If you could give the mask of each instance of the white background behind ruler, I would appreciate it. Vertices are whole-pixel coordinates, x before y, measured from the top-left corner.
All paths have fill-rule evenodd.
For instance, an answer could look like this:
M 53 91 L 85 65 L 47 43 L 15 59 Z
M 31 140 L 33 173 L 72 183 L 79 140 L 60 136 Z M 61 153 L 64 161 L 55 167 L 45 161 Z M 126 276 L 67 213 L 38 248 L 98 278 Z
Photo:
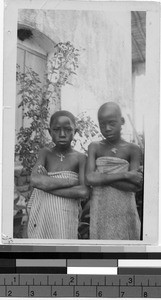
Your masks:
M 3 88 L 3 0 L 1 0 L 0 3 L 0 139 L 2 142 L 2 110 L 3 92 L 2 94 Z M 160 219 L 159 224 L 159 247 L 150 247 L 151 249 L 149 250 L 153 251 L 152 250 L 160 252 L 161 250 L 161 218 L 158 219 Z M 0 190 L 1 192 L 2 171 L 2 146 L 0 141 Z M 161 125 L 160 127 L 160 150 L 161 148 Z M 160 152 L 160 173 L 161 171 L 161 150 Z M 0 234 L 1 232 L 1 213 L 0 215 Z M 161 187 L 161 176 L 159 176 L 160 180 L 159 181 L 160 189 Z M 161 206 L 160 204 L 159 211 L 159 215 L 161 215 Z M 161 104 L 160 106 L 160 116 L 161 114 Z M 93 298 L 83 298 L 85 299 L 89 299 L 91 300 Z M 1 199 L 1 193 L 0 194 L 0 201 Z M 0 208 L 1 206 L 1 200 L 0 202 Z M 78 269 L 78 275 L 79 273 L 79 267 Z M 1 299 L 7 299 L 5 298 L 0 298 Z M 77 298 L 71 298 L 74 299 L 79 299 Z M 161 65 L 161 60 L 160 62 L 160 67 Z M 161 85 L 161 80 L 160 82 L 160 87 Z M 58 298 L 61 299 L 65 299 L 63 298 Z M 119 299 L 117 298 L 112 298 L 115 299 Z M 161 197 L 159 197 L 160 199 L 161 201 Z M 11 299 L 15 299 L 17 298 L 13 298 Z M 16 299 L 20 299 L 22 298 L 18 298 Z M 15 1 L 17 0 L 12 0 Z

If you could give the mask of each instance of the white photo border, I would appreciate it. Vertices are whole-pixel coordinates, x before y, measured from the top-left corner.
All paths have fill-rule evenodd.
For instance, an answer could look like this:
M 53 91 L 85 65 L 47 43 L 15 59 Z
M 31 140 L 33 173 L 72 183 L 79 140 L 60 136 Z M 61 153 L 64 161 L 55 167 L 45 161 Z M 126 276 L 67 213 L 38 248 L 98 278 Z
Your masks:
M 102 1 L 98 2 L 94 1 L 55 1 L 51 0 L 45 1 L 16 0 L 18 1 L 7 0 L 5 5 L 4 26 L 4 89 L 3 112 L 3 138 L 2 163 L 2 235 L 8 238 L 2 238 L 2 243 L 22 244 L 59 245 L 65 246 L 78 245 L 94 246 L 99 245 L 115 245 L 116 247 L 122 245 L 152 245 L 157 244 L 158 240 L 159 218 L 159 128 L 159 71 L 160 67 L 159 50 L 160 39 L 159 34 L 160 10 L 159 3 L 153 2 L 114 2 Z M 49 240 L 13 239 L 13 208 L 14 180 L 14 153 L 15 121 L 16 82 L 17 36 L 17 27 L 18 9 L 40 9 L 63 10 L 101 10 L 122 11 L 126 10 L 133 11 L 147 11 L 146 30 L 146 59 L 147 64 L 146 71 L 149 77 L 149 84 L 146 91 L 147 99 L 145 117 L 145 161 L 144 184 L 144 199 L 146 199 L 144 207 L 143 230 L 143 241 L 119 241 L 87 240 Z

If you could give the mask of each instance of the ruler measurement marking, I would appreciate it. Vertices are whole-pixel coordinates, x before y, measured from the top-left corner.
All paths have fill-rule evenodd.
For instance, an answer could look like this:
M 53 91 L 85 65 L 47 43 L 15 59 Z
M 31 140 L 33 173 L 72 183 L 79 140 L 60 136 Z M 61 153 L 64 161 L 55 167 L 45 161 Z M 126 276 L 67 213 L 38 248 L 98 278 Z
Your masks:
M 112 285 L 107 285 L 107 287 L 111 287 L 109 286 L 115 287 L 119 287 L 119 285 L 115 285 L 111 284 Z M 121 283 L 120 287 L 128 287 L 130 288 L 134 286 L 130 286 L 122 285 Z M 143 286 L 139 285 L 136 285 L 136 287 L 148 287 L 147 285 L 141 285 Z M 104 285 L 95 285 L 97 284 L 93 285 L 92 286 L 97 287 L 95 286 L 100 287 L 104 287 Z M 67 285 L 63 285 L 63 287 L 75 286 L 77 285 L 69 285 L 65 284 Z M 48 285 L 41 285 L 41 287 L 51 286 L 50 285 L 50 284 Z M 36 287 L 40 287 L 40 284 L 35 284 L 37 285 L 33 285 Z M 19 286 L 24 287 L 27 286 L 24 284 Z M 84 287 L 84 284 L 82 284 L 80 285 L 77 286 Z M 149 285 L 149 287 L 154 287 L 156 286 L 154 285 Z M 85 285 L 86 287 L 90 287 L 91 285 Z M 12 286 L 12 285 L 6 285 L 6 287 Z M 13 287 L 17 288 L 15 287 L 18 287 L 18 285 L 17 286 L 13 286 Z M 156 285 L 158 286 L 156 287 L 161 287 L 161 286 Z M 27 285 L 29 286 L 34 286 L 32 285 Z M 61 286 L 60 284 L 59 287 Z M 54 286 L 53 284 L 52 286 Z
M 119 278 L 119 297 L 121 297 L 121 289 L 120 284 L 121 286 L 121 280 Z
M 141 281 L 141 297 L 143 297 L 143 286 Z
M 43 273 L 43 275 L 39 282 L 39 274 L 29 274 L 34 278 L 30 277 L 31 281 L 27 282 L 23 276 L 25 274 L 9 274 L 13 276 L 8 276 L 8 274 L 3 274 L 4 278 L 2 276 L 2 280 L 1 287 L 4 281 L 3 295 L 4 293 L 7 297 L 12 296 L 9 291 L 13 289 L 13 293 L 17 290 L 19 294 L 21 291 L 18 286 L 24 287 L 27 286 L 29 287 L 26 289 L 26 294 L 28 293 L 28 297 L 31 297 L 31 290 L 32 282 L 33 280 L 33 285 L 37 288 L 37 292 L 35 289 L 35 293 L 40 292 L 43 285 L 44 285 L 46 297 L 48 297 L 51 293 L 51 297 L 63 297 L 70 298 L 69 294 L 72 292 L 71 296 L 80 298 L 84 297 L 88 297 L 88 291 L 86 296 L 82 296 L 81 287 L 86 286 L 88 290 L 88 287 L 93 287 L 93 291 L 96 295 L 97 298 L 106 298 L 106 289 L 113 287 L 117 287 L 118 289 L 119 297 L 127 297 L 131 298 L 133 296 L 130 296 L 134 288 L 134 293 L 142 295 L 139 297 L 147 298 L 154 294 L 154 299 L 156 296 L 156 292 L 154 289 L 156 286 L 159 290 L 161 287 L 160 281 L 161 275 L 157 274 L 155 278 L 153 275 L 145 276 L 146 281 L 140 277 L 136 284 L 137 275 L 133 275 L 133 283 L 129 282 L 129 285 L 125 280 L 122 284 L 121 282 L 122 280 L 120 276 L 119 281 L 113 281 L 107 284 L 108 275 L 106 276 L 102 274 L 99 280 L 97 275 L 92 275 L 87 277 L 87 286 L 86 283 L 86 273 L 83 280 L 85 281 L 81 280 L 81 284 L 79 284 L 79 274 L 75 275 L 75 283 L 71 289 L 69 288 L 70 284 L 66 279 L 70 278 L 71 275 L 66 274 L 59 277 L 61 279 L 58 284 L 60 291 L 56 291 L 57 295 L 52 296 L 52 290 L 53 284 L 51 285 L 49 281 L 49 275 Z M 62 296 L 61 291 L 61 281 L 62 283 L 62 292 L 64 295 Z M 14 281 L 12 280 L 14 275 L 18 275 L 14 279 Z M 119 278 L 116 274 L 113 278 Z M 106 287 L 105 289 L 101 290 L 101 287 Z M 126 278 L 123 274 L 122 278 Z M 37 297 L 34 294 L 32 297 Z M 19 279 L 24 278 L 23 281 Z M 18 283 L 15 286 L 14 283 Z M 124 291 L 124 286 L 126 288 Z M 52 274 L 56 276 L 56 274 Z M 27 297 L 26 295 L 23 297 Z M 56 280 L 55 283 L 56 286 Z
M 80 284 L 77 286 L 83 287 L 85 286 L 90 287 L 91 285 L 86 284 L 88 285 L 81 284 L 80 286 Z M 92 285 L 93 286 L 103 287 L 105 285 L 101 285 L 96 284 Z M 136 285 L 136 287 L 148 287 L 147 285 L 141 285 L 143 286 L 139 285 Z M 116 285 L 112 284 L 111 285 L 107 285 L 108 288 L 110 286 L 117 287 L 120 285 Z M 121 285 L 119 286 L 123 287 L 132 287 L 134 286 L 129 286 L 121 284 Z M 63 285 L 64 287 L 75 286 L 77 285 L 71 285 L 65 284 L 67 285 Z M 34 286 L 37 287 L 41 286 L 39 285 L 41 284 L 35 284 Z M 149 285 L 149 287 L 154 287 L 156 286 L 154 285 Z M 26 285 L 24 284 L 22 285 L 20 285 L 20 286 L 25 287 Z M 49 285 L 40 285 L 42 286 L 50 286 L 50 283 Z M 8 287 L 13 285 L 6 285 Z M 56 285 L 60 287 L 62 285 Z M 29 286 L 33 286 L 34 285 L 27 285 Z M 158 286 L 156 287 L 161 287 L 161 286 L 156 285 Z M 17 284 L 17 286 L 13 286 L 15 287 L 19 286 Z M 54 286 L 53 284 L 52 286 Z
M 161 287 L 161 285 L 157 285 L 155 282 L 155 285 L 148 285 L 150 286 L 144 285 L 134 285 L 137 287 Z M 82 287 L 85 286 L 90 287 L 91 285 L 87 284 L 87 286 L 84 281 L 83 284 L 79 284 L 78 286 Z M 44 285 L 37 284 L 33 285 L 36 287 L 43 286 L 50 286 L 50 284 L 48 285 L 49 284 Z M 75 286 L 77 286 L 75 285 L 63 284 L 64 287 Z M 131 285 L 132 286 L 128 286 L 124 284 L 120 284 L 121 287 L 134 287 Z M 101 284 L 103 285 L 99 284 L 96 284 L 92 285 L 92 286 L 97 286 L 102 287 L 105 285 Z M 109 285 L 106 286 L 109 286 L 118 287 L 119 285 L 111 283 L 113 284 Z M 21 286 L 25 287 L 27 285 L 25 284 L 20 284 L 22 285 L 17 285 L 13 287 Z M 10 287 L 8 286 L 13 286 L 12 282 L 11 284 L 6 285 L 4 286 Z M 56 285 L 60 287 L 62 285 Z M 30 285 L 27 286 L 34 286 L 30 284 Z M 5 285 L 0 285 L 3 286 Z M 52 286 L 54 286 L 53 284 Z

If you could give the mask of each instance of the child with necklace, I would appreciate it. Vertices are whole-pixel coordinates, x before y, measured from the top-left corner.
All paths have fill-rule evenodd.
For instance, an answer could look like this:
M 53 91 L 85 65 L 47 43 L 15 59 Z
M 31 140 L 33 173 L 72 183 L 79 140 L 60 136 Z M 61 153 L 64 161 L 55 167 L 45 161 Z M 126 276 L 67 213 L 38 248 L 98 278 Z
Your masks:
M 61 110 L 63 111 L 58 111 L 51 116 L 49 132 L 55 145 L 52 149 L 46 148 L 41 150 L 38 158 L 31 175 L 31 184 L 34 188 L 34 189 L 28 204 L 29 219 L 28 226 L 28 238 L 51 239 L 78 239 L 78 222 L 79 200 L 88 198 L 89 194 L 88 188 L 85 185 L 84 181 L 86 157 L 85 155 L 73 149 L 71 145 L 76 129 L 75 118 L 70 112 Z
M 86 172 L 86 181 L 88 185 L 92 187 L 92 195 L 90 201 L 90 239 L 113 240 L 140 240 L 140 222 L 137 210 L 135 198 L 135 192 L 141 188 L 143 180 L 143 175 L 139 170 L 141 159 L 141 153 L 140 149 L 137 145 L 127 142 L 121 138 L 121 128 L 124 123 L 120 108 L 115 102 L 107 102 L 100 107 L 98 113 L 98 119 L 101 133 L 104 137 L 104 139 L 98 142 L 94 142 L 89 145 Z

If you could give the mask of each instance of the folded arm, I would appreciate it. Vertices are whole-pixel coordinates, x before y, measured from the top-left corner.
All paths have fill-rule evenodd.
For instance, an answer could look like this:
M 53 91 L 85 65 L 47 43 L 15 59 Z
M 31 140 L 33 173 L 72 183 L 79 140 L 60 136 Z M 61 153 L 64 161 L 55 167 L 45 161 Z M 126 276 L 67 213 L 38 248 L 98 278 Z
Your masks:
M 96 162 L 96 145 L 92 143 L 89 147 L 88 152 L 88 156 L 86 172 L 86 180 L 88 185 L 97 186 L 112 186 L 118 189 L 125 191 L 131 191 L 136 192 L 139 188 L 140 190 L 140 183 L 142 180 L 143 176 L 141 172 L 137 172 L 138 167 L 139 169 L 140 161 L 140 155 L 139 148 L 133 147 L 135 148 L 131 156 L 130 166 L 130 170 L 126 172 L 119 172 L 115 174 L 101 173 L 95 171 L 96 167 L 95 160 Z
M 125 173 L 118 173 L 114 174 L 100 173 L 93 171 L 94 172 L 87 173 L 86 178 L 88 186 L 89 185 L 96 186 L 100 186 L 109 185 L 115 182 L 123 180 L 126 180 Z
M 112 184 L 110 184 L 110 186 L 122 191 L 133 192 L 135 193 L 136 192 L 141 190 L 142 188 L 142 184 L 138 185 L 138 186 L 135 184 L 129 182 L 125 182 L 121 181 L 122 182 L 117 181 L 119 182 L 116 182 Z
M 95 186 L 100 186 L 109 185 L 114 182 L 116 182 L 122 180 L 126 180 L 126 172 L 118 173 L 114 174 L 100 173 L 96 171 L 96 147 L 97 147 L 95 143 L 91 143 L 89 146 L 88 151 L 88 155 L 86 171 L 86 181 L 88 185 Z
M 143 181 L 143 169 L 140 165 L 142 156 L 141 151 L 139 147 L 133 144 L 131 144 L 130 147 L 130 161 L 129 170 L 126 175 L 127 176 L 126 181 L 120 181 L 110 184 L 113 187 L 123 191 L 136 192 L 141 190 L 142 189 Z
M 82 154 L 79 157 L 79 180 L 78 185 L 77 185 L 67 188 L 60 189 L 56 189 L 52 191 L 49 192 L 52 194 L 58 196 L 67 197 L 65 198 L 80 199 L 87 199 L 89 196 L 89 189 L 85 184 L 85 174 L 86 156 Z
M 88 197 L 89 191 L 88 187 L 81 185 L 77 185 L 79 186 L 74 186 L 69 188 L 59 189 L 58 189 L 51 191 L 47 192 L 49 193 L 53 195 L 54 195 L 67 198 L 76 199 L 87 199 Z
M 54 178 L 44 174 L 39 174 L 38 172 L 38 168 L 40 165 L 45 166 L 47 151 L 50 151 L 46 149 L 43 149 L 41 150 L 36 163 L 32 171 L 31 176 L 30 182 L 32 187 L 37 188 L 46 192 L 54 190 L 54 189 L 65 188 L 69 187 L 74 186 L 75 182 L 75 180 L 68 178 Z

